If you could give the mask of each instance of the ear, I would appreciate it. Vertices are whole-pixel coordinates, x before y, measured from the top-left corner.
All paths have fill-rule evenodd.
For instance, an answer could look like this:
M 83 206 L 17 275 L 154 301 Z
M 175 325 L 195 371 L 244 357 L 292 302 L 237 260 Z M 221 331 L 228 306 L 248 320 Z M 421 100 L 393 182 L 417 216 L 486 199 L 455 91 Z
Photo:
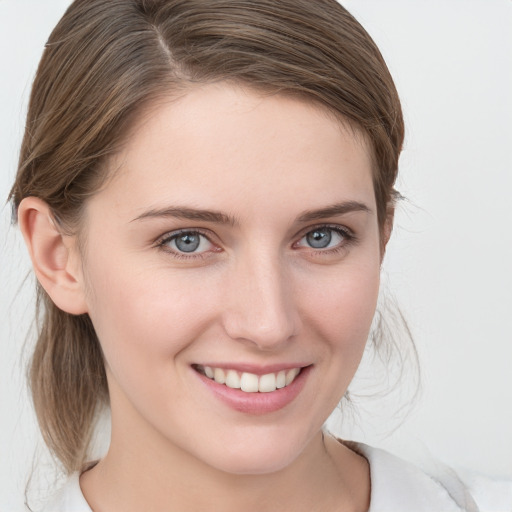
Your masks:
M 80 261 L 76 245 L 75 237 L 67 236 L 61 233 L 53 217 L 49 206 L 39 198 L 33 197 L 27 197 L 21 201 L 18 211 L 18 222 L 30 255 L 37 279 L 58 308 L 68 313 L 77 315 L 87 312 Z
M 382 229 L 381 236 L 381 264 L 384 257 L 386 248 L 392 233 L 394 222 L 394 215 L 395 211 L 394 207 L 388 207 L 385 221 Z

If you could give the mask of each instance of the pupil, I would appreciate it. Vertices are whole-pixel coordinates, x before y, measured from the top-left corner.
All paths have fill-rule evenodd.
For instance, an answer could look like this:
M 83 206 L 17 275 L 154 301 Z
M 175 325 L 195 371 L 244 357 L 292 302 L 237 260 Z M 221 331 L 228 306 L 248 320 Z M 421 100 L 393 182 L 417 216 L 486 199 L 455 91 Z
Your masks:
M 330 244 L 332 237 L 330 230 L 323 229 L 321 230 L 315 230 L 311 232 L 307 236 L 307 242 L 311 247 L 316 248 L 325 248 Z
M 176 246 L 180 251 L 185 252 L 193 252 L 198 248 L 200 243 L 200 239 L 198 235 L 190 234 L 183 234 L 176 239 Z

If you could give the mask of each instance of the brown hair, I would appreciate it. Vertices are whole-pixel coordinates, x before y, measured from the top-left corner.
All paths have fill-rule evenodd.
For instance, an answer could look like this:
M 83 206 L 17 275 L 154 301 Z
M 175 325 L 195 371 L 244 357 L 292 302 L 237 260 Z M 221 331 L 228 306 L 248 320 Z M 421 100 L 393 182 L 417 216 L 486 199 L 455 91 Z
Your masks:
M 385 62 L 371 38 L 356 20 L 334 0 L 75 0 L 50 36 L 33 84 L 17 176 L 10 195 L 15 211 L 24 197 L 35 196 L 45 200 L 62 230 L 78 232 L 83 205 L 106 178 L 105 163 L 119 148 L 135 118 L 150 101 L 174 91 L 185 91 L 190 84 L 229 80 L 272 93 L 296 94 L 322 104 L 365 137 L 372 150 L 374 162 L 373 178 L 379 221 L 382 230 L 394 198 L 394 186 L 404 134 L 404 128 L 399 98 Z M 59 310 L 38 284 L 39 334 L 30 369 L 30 384 L 39 424 L 46 443 L 68 472 L 80 469 L 85 461 L 98 404 L 108 403 L 108 390 L 100 345 L 88 315 L 74 316 Z

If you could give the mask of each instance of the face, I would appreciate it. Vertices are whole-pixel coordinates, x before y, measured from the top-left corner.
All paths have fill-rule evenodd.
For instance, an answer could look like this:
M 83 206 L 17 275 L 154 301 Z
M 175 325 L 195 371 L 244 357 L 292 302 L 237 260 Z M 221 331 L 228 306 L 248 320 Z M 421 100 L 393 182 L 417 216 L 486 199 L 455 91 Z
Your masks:
M 122 438 L 134 448 L 150 443 L 232 473 L 263 473 L 277 470 L 291 463 L 308 447 L 348 387 L 360 360 L 375 308 L 378 290 L 381 253 L 369 153 L 363 141 L 341 125 L 319 107 L 282 96 L 264 96 L 223 83 L 196 88 L 178 101 L 161 102 L 141 120 L 112 166 L 116 175 L 87 205 L 84 226 L 86 241 L 82 263 L 87 308 L 105 354 L 113 420 L 113 442 Z

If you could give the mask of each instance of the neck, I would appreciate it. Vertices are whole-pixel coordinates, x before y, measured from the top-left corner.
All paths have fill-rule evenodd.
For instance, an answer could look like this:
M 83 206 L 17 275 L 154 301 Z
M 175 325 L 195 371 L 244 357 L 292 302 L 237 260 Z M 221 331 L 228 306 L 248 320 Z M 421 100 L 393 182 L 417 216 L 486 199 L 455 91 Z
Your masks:
M 113 411 L 112 420 L 112 441 L 107 455 L 93 468 L 81 476 L 80 483 L 84 495 L 94 511 L 125 512 L 144 510 L 149 512 L 221 510 L 225 512 L 243 511 L 248 512 L 292 511 L 296 512 L 313 510 L 353 512 L 357 510 L 366 511 L 369 505 L 369 471 L 367 461 L 319 430 L 296 459 L 282 469 L 262 474 L 238 474 L 226 472 L 206 463 L 144 425 L 128 429 L 125 422 L 121 427 Z

